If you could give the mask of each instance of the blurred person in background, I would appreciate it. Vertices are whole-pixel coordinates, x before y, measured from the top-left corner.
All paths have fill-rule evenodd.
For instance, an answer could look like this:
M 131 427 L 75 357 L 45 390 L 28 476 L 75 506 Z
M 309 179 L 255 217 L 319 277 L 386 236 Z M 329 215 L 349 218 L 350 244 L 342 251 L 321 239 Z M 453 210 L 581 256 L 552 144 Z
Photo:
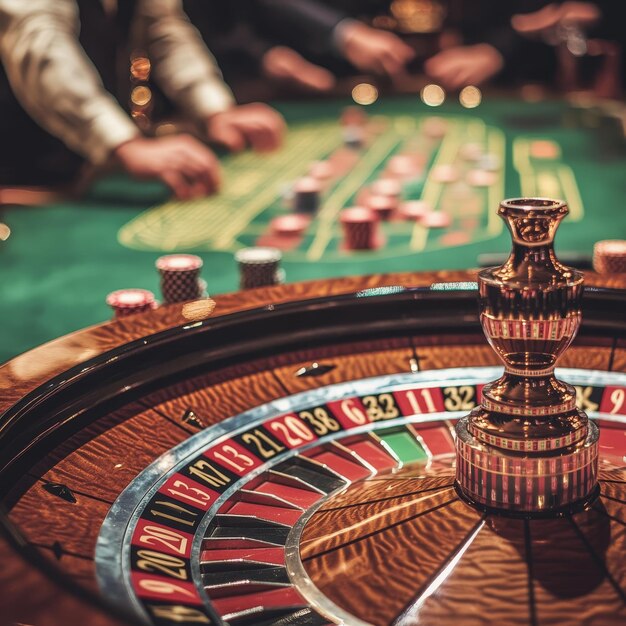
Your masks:
M 233 0 L 228 3 L 210 3 L 203 0 L 184 0 L 184 7 L 192 22 L 215 55 L 227 81 L 233 83 L 247 79 L 262 78 L 291 84 L 314 91 L 327 91 L 333 87 L 337 76 L 350 75 L 356 71 L 391 77 L 402 74 L 414 56 L 414 50 L 393 33 L 372 27 L 327 3 L 315 0 Z
M 624 17 L 626 9 L 616 0 L 601 0 L 594 2 L 575 2 L 549 3 L 537 11 L 513 16 L 511 22 L 516 32 L 534 42 L 540 41 L 548 43 L 555 48 L 558 65 L 558 80 L 561 88 L 565 91 L 587 90 L 600 97 L 617 98 L 622 94 L 624 82 L 626 78 Z
M 128 43 L 135 20 L 139 20 L 146 35 L 157 82 L 183 112 L 202 126 L 207 139 L 237 151 L 247 145 L 263 151 L 279 146 L 285 125 L 279 113 L 260 103 L 238 107 L 213 58 L 182 11 L 180 0 L 127 0 L 118 2 L 86 0 L 0 0 L 0 54 L 4 69 L 0 74 L 0 185 L 61 185 L 75 183 L 87 162 L 98 167 L 113 162 L 137 178 L 155 178 L 165 182 L 180 199 L 214 193 L 220 185 L 220 167 L 214 152 L 190 135 L 151 138 L 143 136 L 124 109 L 128 86 Z

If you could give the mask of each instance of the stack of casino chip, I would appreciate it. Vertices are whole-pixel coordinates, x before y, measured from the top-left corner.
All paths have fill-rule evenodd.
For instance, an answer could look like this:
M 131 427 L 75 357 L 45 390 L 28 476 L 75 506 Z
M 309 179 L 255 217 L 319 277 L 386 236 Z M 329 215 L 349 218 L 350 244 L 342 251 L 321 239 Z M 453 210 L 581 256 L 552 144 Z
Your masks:
M 236 252 L 235 259 L 239 265 L 240 275 L 240 289 L 247 289 L 274 285 L 284 282 L 284 274 L 279 266 L 282 256 L 282 254 L 279 249 L 270 247 L 252 247 L 242 249 Z
M 158 307 L 153 293 L 144 289 L 122 289 L 109 293 L 105 301 L 113 310 L 116 319 L 139 313 L 144 313 Z
M 346 126 L 343 130 L 343 140 L 346 147 L 357 150 L 363 148 L 365 143 L 365 130 L 359 126 Z
M 366 200 L 366 207 L 375 212 L 379 220 L 384 221 L 390 220 L 394 212 L 398 207 L 398 201 L 396 197 L 389 195 L 369 195 Z
M 303 234 L 311 222 L 311 217 L 303 214 L 294 213 L 287 215 L 282 215 L 272 219 L 270 226 L 272 232 L 277 235 L 283 237 L 299 236 Z
M 200 282 L 199 276 L 203 263 L 200 257 L 189 254 L 173 254 L 160 257 L 155 263 L 161 277 L 160 285 L 164 303 L 171 303 L 182 302 L 202 298 L 203 286 Z
M 298 180 L 295 184 L 293 188 L 294 197 L 293 202 L 295 211 L 303 213 L 316 213 L 319 208 L 322 186 L 319 180 L 311 177 L 305 177 Z
M 344 234 L 344 244 L 347 249 L 354 250 L 363 250 L 375 248 L 378 236 L 378 216 L 372 209 L 363 207 L 352 207 L 343 210 L 340 215 L 340 220 Z
M 603 240 L 595 243 L 593 251 L 593 267 L 596 272 L 603 274 L 626 273 L 626 240 Z

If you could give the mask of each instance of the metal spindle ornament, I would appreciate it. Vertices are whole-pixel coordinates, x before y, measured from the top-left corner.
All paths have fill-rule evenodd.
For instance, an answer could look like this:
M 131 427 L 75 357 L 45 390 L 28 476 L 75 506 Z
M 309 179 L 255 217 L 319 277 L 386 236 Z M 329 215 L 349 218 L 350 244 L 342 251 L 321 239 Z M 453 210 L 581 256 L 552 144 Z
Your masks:
M 463 498 L 480 507 L 520 513 L 546 513 L 571 509 L 587 503 L 597 495 L 598 428 L 576 405 L 575 389 L 554 376 L 555 363 L 573 340 L 581 323 L 582 273 L 560 264 L 552 247 L 556 230 L 568 210 L 564 202 L 540 198 L 503 200 L 498 211 L 510 230 L 513 244 L 510 256 L 501 267 L 487 269 L 479 273 L 480 319 L 486 338 L 506 366 L 503 376 L 483 388 L 481 405 L 457 423 L 456 453 L 457 457 L 456 489 Z

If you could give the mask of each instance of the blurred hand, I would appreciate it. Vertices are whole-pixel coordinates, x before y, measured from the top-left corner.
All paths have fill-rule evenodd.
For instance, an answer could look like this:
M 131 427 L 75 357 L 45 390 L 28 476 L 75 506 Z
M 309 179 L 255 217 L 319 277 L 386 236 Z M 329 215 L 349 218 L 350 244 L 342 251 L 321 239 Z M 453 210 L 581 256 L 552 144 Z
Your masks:
M 272 79 L 292 82 L 303 87 L 316 91 L 329 91 L 336 83 L 334 75 L 326 69 L 311 63 L 294 50 L 284 46 L 276 46 L 267 51 L 262 60 L 263 74 Z
M 414 50 L 393 33 L 372 28 L 360 22 L 350 22 L 343 30 L 341 34 L 341 48 L 345 58 L 353 64 L 359 70 L 395 76 L 404 72 L 406 64 L 415 57 Z
M 139 179 L 159 179 L 169 186 L 177 198 L 184 199 L 204 196 L 217 192 L 221 181 L 221 177 L 219 161 L 212 151 L 199 141 L 189 135 L 175 135 L 157 138 L 139 137 L 123 143 L 114 150 L 113 154 L 129 174 Z
M 514 15 L 511 19 L 511 24 L 517 32 L 528 35 L 542 34 L 552 29 L 560 23 L 565 22 L 582 26 L 591 24 L 599 20 L 601 16 L 601 11 L 595 4 L 586 2 L 564 2 L 560 4 L 552 3 L 533 13 Z
M 458 89 L 468 85 L 480 85 L 495 75 L 502 69 L 504 62 L 502 55 L 492 46 L 488 44 L 478 44 L 470 46 L 461 46 L 445 50 L 428 59 L 424 65 L 426 73 L 434 80 L 448 89 Z
M 222 144 L 230 150 L 235 152 L 243 150 L 248 143 L 255 151 L 267 151 L 275 149 L 281 145 L 286 126 L 283 118 L 276 110 L 262 103 L 252 103 L 233 107 L 225 111 L 217 113 L 209 117 L 206 123 L 206 129 L 209 140 Z

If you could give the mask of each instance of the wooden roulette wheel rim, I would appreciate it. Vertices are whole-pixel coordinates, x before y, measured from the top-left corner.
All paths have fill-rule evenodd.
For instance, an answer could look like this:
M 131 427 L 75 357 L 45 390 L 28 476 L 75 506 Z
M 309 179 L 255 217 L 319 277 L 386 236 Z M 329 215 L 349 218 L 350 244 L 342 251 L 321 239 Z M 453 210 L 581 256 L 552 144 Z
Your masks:
M 216 402 L 217 410 L 207 423 L 206 411 L 197 410 L 200 428 L 264 403 L 330 384 L 417 369 L 424 371 L 468 365 L 496 365 L 496 360 L 479 330 L 472 291 L 428 289 L 433 283 L 473 281 L 474 275 L 464 271 L 351 278 L 289 285 L 222 296 L 204 311 L 179 305 L 79 332 L 23 355 L 0 368 L 3 418 L 0 433 L 0 456 L 5 487 L 3 494 L 5 540 L 0 546 L 6 565 L 2 577 L 11 593 L 4 609 L 11 620 L 27 623 L 74 623 L 113 624 L 138 617 L 118 610 L 95 593 L 95 576 L 89 568 L 74 566 L 89 559 L 83 548 L 93 549 L 100 524 L 117 497 L 143 468 L 199 430 L 191 415 L 180 409 L 197 390 L 184 381 L 203 381 L 206 399 Z M 590 276 L 585 304 L 585 323 L 577 344 L 566 357 L 566 366 L 624 370 L 625 357 L 624 323 L 618 312 L 624 305 L 624 293 L 599 287 L 622 287 L 625 282 Z M 117 476 L 92 477 L 95 453 L 121 436 L 132 436 Z M 313 364 L 333 366 L 327 371 L 296 378 L 293 371 Z M 76 515 L 76 526 L 57 511 L 74 505 L 73 512 L 85 504 L 85 516 Z M 137 441 L 143 441 L 148 452 L 129 454 Z M 55 538 L 64 525 L 76 536 Z M 147 436 L 157 425 L 164 430 L 157 438 Z M 112 462 L 106 468 L 112 476 L 117 464 Z M 100 482 L 103 492 L 88 493 Z M 79 504 L 69 502 L 64 486 Z

